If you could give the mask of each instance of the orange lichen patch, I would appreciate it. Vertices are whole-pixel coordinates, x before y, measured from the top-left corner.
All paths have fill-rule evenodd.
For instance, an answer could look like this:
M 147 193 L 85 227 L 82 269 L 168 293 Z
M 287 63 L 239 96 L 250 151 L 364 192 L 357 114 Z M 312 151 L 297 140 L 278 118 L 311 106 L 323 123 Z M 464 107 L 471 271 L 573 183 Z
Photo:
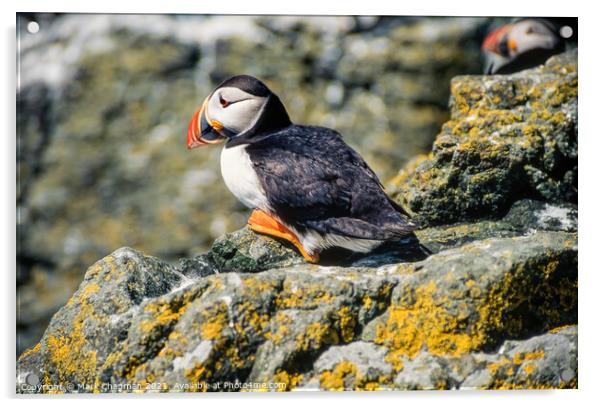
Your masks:
M 170 302 L 154 301 L 145 306 L 144 311 L 150 314 L 150 318 L 143 320 L 140 324 L 140 328 L 143 332 L 148 333 L 154 330 L 158 327 L 169 325 L 179 320 L 191 303 L 182 304 L 177 302 Z
M 263 336 L 267 330 L 270 320 L 270 314 L 259 309 L 257 305 L 251 302 L 246 301 L 239 304 L 235 307 L 235 312 L 240 322 L 234 323 L 234 328 L 238 335 L 243 339 L 251 335 L 256 336 Z
M 227 325 L 227 320 L 225 315 L 221 313 L 217 313 L 216 315 L 213 315 L 201 324 L 201 336 L 205 339 L 210 340 L 219 339 L 225 326 Z
M 536 368 L 535 364 L 531 363 L 530 363 L 523 365 L 523 370 L 527 375 L 531 375 L 536 369 Z
M 387 183 L 387 184 L 392 186 L 394 188 L 398 187 L 401 185 L 403 185 L 410 176 L 412 174 L 416 171 L 416 169 L 422 162 L 433 158 L 433 154 L 432 152 L 428 154 L 420 154 L 414 157 L 406 163 L 402 170 L 400 170 L 398 174 Z
M 434 355 L 449 355 L 456 356 L 474 349 L 476 345 L 473 338 L 466 333 L 458 319 L 447 312 L 444 307 L 433 298 L 436 291 L 436 284 L 432 281 L 427 284 L 418 288 L 415 294 L 415 301 L 410 305 L 394 305 L 389 308 L 387 321 L 376 326 L 376 334 L 375 343 L 384 345 L 391 350 L 385 358 L 393 365 L 397 371 L 403 367 L 402 357 L 414 357 L 420 350 L 424 348 Z
M 545 352 L 542 350 L 538 350 L 536 351 L 524 353 L 516 353 L 513 357 L 513 363 L 515 364 L 519 364 L 523 362 L 524 361 L 535 360 L 543 358 L 545 356 Z
M 505 367 L 512 362 L 511 361 L 511 360 L 504 356 L 500 359 L 500 361 L 488 364 L 487 367 L 490 372 L 490 373 L 494 374 L 503 367 Z
M 385 376 L 381 376 L 376 380 L 368 380 L 359 370 L 356 365 L 349 361 L 345 360 L 336 365 L 333 370 L 326 370 L 320 374 L 320 387 L 325 390 L 335 391 L 356 390 L 372 391 L 381 390 L 383 386 L 390 378 Z
M 84 332 L 84 323 L 98 318 L 94 313 L 94 308 L 89 302 L 89 297 L 99 291 L 100 287 L 96 284 L 88 284 L 73 297 L 72 306 L 79 306 L 80 311 L 73 320 L 71 332 L 65 333 L 52 333 L 47 336 L 45 346 L 51 363 L 55 366 L 60 383 L 77 383 L 83 385 L 92 385 L 95 380 L 97 365 L 97 353 L 89 343 Z
M 519 352 L 513 355 L 512 359 L 503 356 L 500 361 L 488 364 L 487 367 L 494 379 L 489 387 L 502 389 L 521 388 L 552 388 L 553 386 L 540 383 L 535 383 L 530 381 L 517 373 L 521 370 L 528 376 L 532 375 L 536 371 L 537 366 L 533 361 L 543 358 L 546 354 L 542 349 L 530 352 Z
M 81 327 L 76 327 L 70 335 L 59 336 L 49 335 L 46 343 L 51 362 L 56 366 L 60 382 L 63 383 L 74 381 L 80 384 L 90 384 L 94 382 L 97 363 L 97 355 L 95 350 L 86 350 L 87 341 L 81 331 Z
M 562 191 L 576 186 L 570 177 L 563 176 L 562 172 L 576 165 L 559 158 L 567 156 L 567 150 L 574 148 L 574 143 L 561 140 L 565 131 L 575 126 L 575 119 L 564 107 L 576 104 L 578 76 L 570 73 L 577 66 L 564 59 L 561 67 L 547 67 L 534 75 L 546 74 L 542 80 L 521 76 L 498 79 L 487 77 L 458 77 L 451 81 L 451 119 L 444 124 L 433 145 L 432 157 L 421 157 L 419 166 L 410 162 L 391 183 L 396 200 L 431 223 L 442 224 L 472 218 L 481 212 L 502 215 L 515 196 L 501 186 L 510 183 L 516 187 L 516 177 L 522 175 L 514 169 L 523 168 L 526 173 L 518 183 L 525 189 L 534 188 L 545 196 L 558 196 L 562 199 L 573 200 L 573 195 Z M 535 173 L 526 169 L 532 164 L 540 171 Z M 541 176 L 550 177 L 549 181 L 543 181 Z
M 33 347 L 28 349 L 24 352 L 23 352 L 19 358 L 19 360 L 23 359 L 31 355 L 40 351 L 41 347 L 41 342 L 40 342 Z
M 243 295 L 250 298 L 259 297 L 264 293 L 269 292 L 275 292 L 279 291 L 279 281 L 272 279 L 262 278 L 258 276 L 252 276 L 250 277 L 242 278 L 243 290 Z
M 168 335 L 167 340 L 164 347 L 160 350 L 157 356 L 163 358 L 167 358 L 173 360 L 174 358 L 183 356 L 184 352 L 183 350 L 189 342 L 188 338 L 180 332 L 174 330 Z
M 100 289 L 100 287 L 96 284 L 92 283 L 85 286 L 81 291 L 79 295 L 79 298 L 80 302 L 85 300 L 88 298 L 93 294 L 97 293 Z
M 323 284 L 315 283 L 306 284 L 301 287 L 296 287 L 289 281 L 285 281 L 282 291 L 278 293 L 275 303 L 279 309 L 296 308 L 313 308 L 320 305 L 331 303 L 335 298 L 332 293 L 325 288 Z
M 577 388 L 577 379 L 575 378 L 567 382 L 562 381 L 556 385 L 551 383 L 547 383 L 530 379 L 513 380 L 506 378 L 497 378 L 486 388 L 500 390 L 535 390 L 558 389 L 573 389 Z
M 308 325 L 305 331 L 297 336 L 296 340 L 297 350 L 304 351 L 317 350 L 326 345 L 335 345 L 340 342 L 339 337 L 335 329 L 331 326 L 327 324 L 315 322 Z
M 357 368 L 353 363 L 347 361 L 343 361 L 336 366 L 332 371 L 325 371 L 320 374 L 320 387 L 327 390 L 342 391 L 347 390 L 347 386 L 345 384 L 345 379 L 350 375 L 352 382 L 356 381 L 358 373 Z
M 367 296 L 365 296 L 362 300 L 362 307 L 368 309 L 370 309 L 372 305 L 373 301 L 371 297 Z
M 379 321 L 375 327 L 375 343 L 383 345 L 389 349 L 386 359 L 398 370 L 402 368 L 403 357 L 414 358 L 422 349 L 437 356 L 457 356 L 495 344 L 496 338 L 505 337 L 515 337 L 534 327 L 525 321 L 523 306 L 529 306 L 529 311 L 542 316 L 543 329 L 558 325 L 576 305 L 576 282 L 569 279 L 558 279 L 558 275 L 569 266 L 564 259 L 552 257 L 544 262 L 534 261 L 527 264 L 520 264 L 505 274 L 501 281 L 491 285 L 482 293 L 473 292 L 478 287 L 476 280 L 469 284 L 471 295 L 464 300 L 460 294 L 453 291 L 442 292 L 433 281 L 406 292 L 400 293 L 399 301 L 390 306 L 383 320 Z M 447 307 L 451 297 L 461 302 L 451 310 Z M 524 356 L 528 358 L 542 357 L 539 353 Z M 471 321 L 469 315 L 477 315 L 478 319 Z
M 232 310 L 223 302 L 218 302 L 201 312 L 202 320 L 200 324 L 200 331 L 202 339 L 212 341 L 211 351 L 207 359 L 191 368 L 185 370 L 185 375 L 192 384 L 206 382 L 210 382 L 212 378 L 219 377 L 223 374 L 224 370 L 239 370 L 251 368 L 256 356 L 244 351 L 249 348 L 251 342 L 265 335 L 269 320 L 269 315 L 260 311 L 252 302 L 243 302 L 233 306 Z M 231 313 L 237 317 L 232 317 Z
M 274 327 L 272 331 L 268 331 L 265 335 L 266 339 L 270 340 L 276 344 L 278 344 L 289 334 L 290 330 L 290 325 L 292 321 L 291 317 L 279 311 L 273 319 L 275 327 L 275 333 L 274 331 Z
M 576 376 L 568 381 L 560 381 L 557 385 L 552 381 L 544 382 L 540 379 L 533 379 L 532 376 L 537 370 L 537 365 L 533 361 L 543 358 L 545 355 L 543 349 L 531 352 L 523 353 L 518 353 L 513 356 L 512 360 L 505 357 L 500 361 L 496 363 L 490 363 L 487 367 L 493 378 L 486 388 L 497 389 L 542 389 L 565 388 L 576 388 L 577 384 L 577 380 Z
M 527 329 L 521 313 L 514 316 L 513 312 L 522 304 L 533 304 L 530 310 L 541 315 L 542 329 L 549 329 L 562 323 L 566 319 L 567 311 L 576 309 L 577 289 L 577 282 L 569 278 L 558 279 L 557 275 L 567 266 L 556 259 L 552 258 L 541 264 L 520 264 L 511 272 L 507 273 L 501 281 L 490 288 L 479 305 L 479 319 L 475 325 L 474 332 L 479 336 L 478 343 L 487 344 L 491 343 L 490 338 L 498 334 L 502 334 L 507 337 L 515 337 Z M 533 282 L 533 276 L 542 277 Z
M 184 374 L 187 379 L 189 379 L 191 384 L 200 384 L 205 383 L 210 380 L 212 376 L 212 372 L 206 364 L 198 364 L 193 367 L 185 370 Z M 189 391 L 194 392 L 206 392 L 209 386 L 201 385 L 199 386 L 191 386 Z
M 557 327 L 550 330 L 549 333 L 558 333 L 564 330 L 573 326 L 575 325 L 570 324 L 568 325 L 562 325 Z
M 274 376 L 272 382 L 281 384 L 284 386 L 279 386 L 277 389 L 278 392 L 290 391 L 296 387 L 297 387 L 303 378 L 303 375 L 299 373 L 290 373 L 286 371 L 282 370 L 278 370 Z
M 336 311 L 336 324 L 339 329 L 341 341 L 345 343 L 351 342 L 355 336 L 355 330 L 357 322 L 356 320 L 357 314 L 350 306 L 345 306 Z

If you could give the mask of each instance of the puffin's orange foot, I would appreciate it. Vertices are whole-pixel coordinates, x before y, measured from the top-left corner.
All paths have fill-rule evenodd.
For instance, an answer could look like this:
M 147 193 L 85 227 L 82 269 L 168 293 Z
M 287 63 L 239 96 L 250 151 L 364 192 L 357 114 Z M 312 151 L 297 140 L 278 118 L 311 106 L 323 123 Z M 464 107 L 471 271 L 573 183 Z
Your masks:
M 316 263 L 319 261 L 319 255 L 317 254 L 312 255 L 307 252 L 295 234 L 277 220 L 264 211 L 258 210 L 254 210 L 248 220 L 248 223 L 251 229 L 255 232 L 284 239 L 292 243 L 296 247 L 307 262 Z

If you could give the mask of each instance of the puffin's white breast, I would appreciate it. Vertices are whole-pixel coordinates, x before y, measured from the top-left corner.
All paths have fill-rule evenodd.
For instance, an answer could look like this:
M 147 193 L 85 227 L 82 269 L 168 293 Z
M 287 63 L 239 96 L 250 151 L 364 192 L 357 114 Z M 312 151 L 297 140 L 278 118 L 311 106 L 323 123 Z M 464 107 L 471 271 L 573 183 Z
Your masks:
M 224 147 L 221 153 L 220 163 L 222 176 L 227 187 L 246 207 L 253 209 L 258 209 L 269 210 L 269 205 L 265 193 L 261 185 L 246 149 L 246 144 L 229 148 Z

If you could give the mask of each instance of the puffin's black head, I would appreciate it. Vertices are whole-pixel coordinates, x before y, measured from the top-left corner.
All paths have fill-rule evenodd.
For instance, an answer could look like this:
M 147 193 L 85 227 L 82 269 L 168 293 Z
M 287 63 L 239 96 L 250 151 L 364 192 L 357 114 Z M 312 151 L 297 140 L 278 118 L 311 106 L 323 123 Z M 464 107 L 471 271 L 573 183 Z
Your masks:
M 227 139 L 244 141 L 256 136 L 272 132 L 288 126 L 292 123 L 283 105 L 277 96 L 263 83 L 254 77 L 246 75 L 239 75 L 230 78 L 221 83 L 205 100 L 200 108 L 195 112 L 189 125 L 187 139 L 188 148 L 192 149 L 207 144 L 217 144 Z

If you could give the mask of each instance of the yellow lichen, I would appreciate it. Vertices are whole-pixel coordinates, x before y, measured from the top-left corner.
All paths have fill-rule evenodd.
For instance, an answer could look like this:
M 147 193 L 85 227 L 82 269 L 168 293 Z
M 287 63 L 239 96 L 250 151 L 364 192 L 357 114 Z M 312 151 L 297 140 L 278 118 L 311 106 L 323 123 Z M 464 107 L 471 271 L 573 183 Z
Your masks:
M 301 351 L 317 350 L 326 345 L 335 345 L 339 343 L 339 337 L 335 329 L 331 325 L 315 322 L 308 325 L 305 331 L 296 336 L 296 348 Z
M 23 352 L 19 358 L 19 360 L 23 359 L 31 355 L 40 351 L 41 347 L 41 342 L 40 342 L 34 346 L 35 347 L 30 348 Z
M 277 391 L 282 392 L 291 390 L 298 386 L 302 379 L 303 375 L 299 373 L 290 373 L 286 371 L 282 370 L 278 370 L 274 376 L 272 382 L 281 384 L 285 385 L 277 388 Z
M 97 284 L 92 283 L 85 286 L 73 297 L 72 306 L 79 307 L 79 311 L 73 320 L 71 330 L 67 332 L 53 332 L 47 336 L 45 343 L 50 362 L 56 367 L 56 371 L 60 383 L 75 383 L 83 385 L 92 385 L 95 381 L 97 362 L 97 352 L 89 343 L 84 331 L 84 322 L 99 318 L 94 313 L 94 308 L 89 302 L 89 297 L 101 290 Z
M 227 322 L 225 315 L 221 313 L 216 314 L 212 316 L 201 324 L 201 334 L 204 339 L 211 340 L 220 338 L 223 329 Z
M 265 334 L 266 339 L 270 340 L 276 344 L 278 344 L 287 336 L 290 331 L 289 325 L 290 325 L 292 321 L 290 317 L 282 312 L 278 312 L 273 319 L 275 326 L 275 332 L 269 331 Z
M 531 375 L 536 369 L 536 368 L 535 364 L 529 363 L 527 365 L 526 363 L 524 367 L 523 365 L 523 370 L 527 375 Z
M 323 284 L 315 283 L 308 284 L 301 287 L 295 287 L 292 282 L 286 281 L 283 286 L 283 290 L 279 292 L 275 302 L 276 306 L 280 309 L 299 308 L 313 308 L 320 305 L 331 303 L 334 299 L 333 294 L 327 290 Z
M 348 306 L 345 306 L 336 311 L 337 320 L 337 324 L 339 328 L 340 334 L 342 341 L 346 343 L 350 342 L 354 339 L 355 335 L 356 319 L 355 315 L 352 309 Z
M 161 326 L 169 325 L 179 320 L 190 304 L 189 302 L 184 304 L 155 301 L 156 302 L 151 302 L 145 306 L 144 311 L 150 314 L 149 319 L 144 319 L 140 324 L 140 329 L 147 334 Z
M 355 390 L 374 391 L 383 389 L 383 384 L 389 381 L 391 377 L 385 376 L 380 376 L 375 380 L 370 380 L 361 373 L 355 364 L 347 360 L 344 360 L 339 363 L 331 370 L 323 371 L 320 375 L 320 387 L 325 390 L 336 391 Z
M 395 370 L 400 370 L 403 366 L 402 357 L 414 357 L 423 348 L 436 355 L 449 355 L 456 356 L 473 349 L 476 345 L 468 333 L 462 331 L 460 323 L 457 318 L 449 314 L 434 298 L 436 290 L 436 284 L 432 281 L 427 284 L 418 288 L 415 293 L 415 301 L 410 305 L 394 305 L 389 308 L 387 320 L 377 326 L 375 342 L 391 349 L 385 359 L 394 365 Z

